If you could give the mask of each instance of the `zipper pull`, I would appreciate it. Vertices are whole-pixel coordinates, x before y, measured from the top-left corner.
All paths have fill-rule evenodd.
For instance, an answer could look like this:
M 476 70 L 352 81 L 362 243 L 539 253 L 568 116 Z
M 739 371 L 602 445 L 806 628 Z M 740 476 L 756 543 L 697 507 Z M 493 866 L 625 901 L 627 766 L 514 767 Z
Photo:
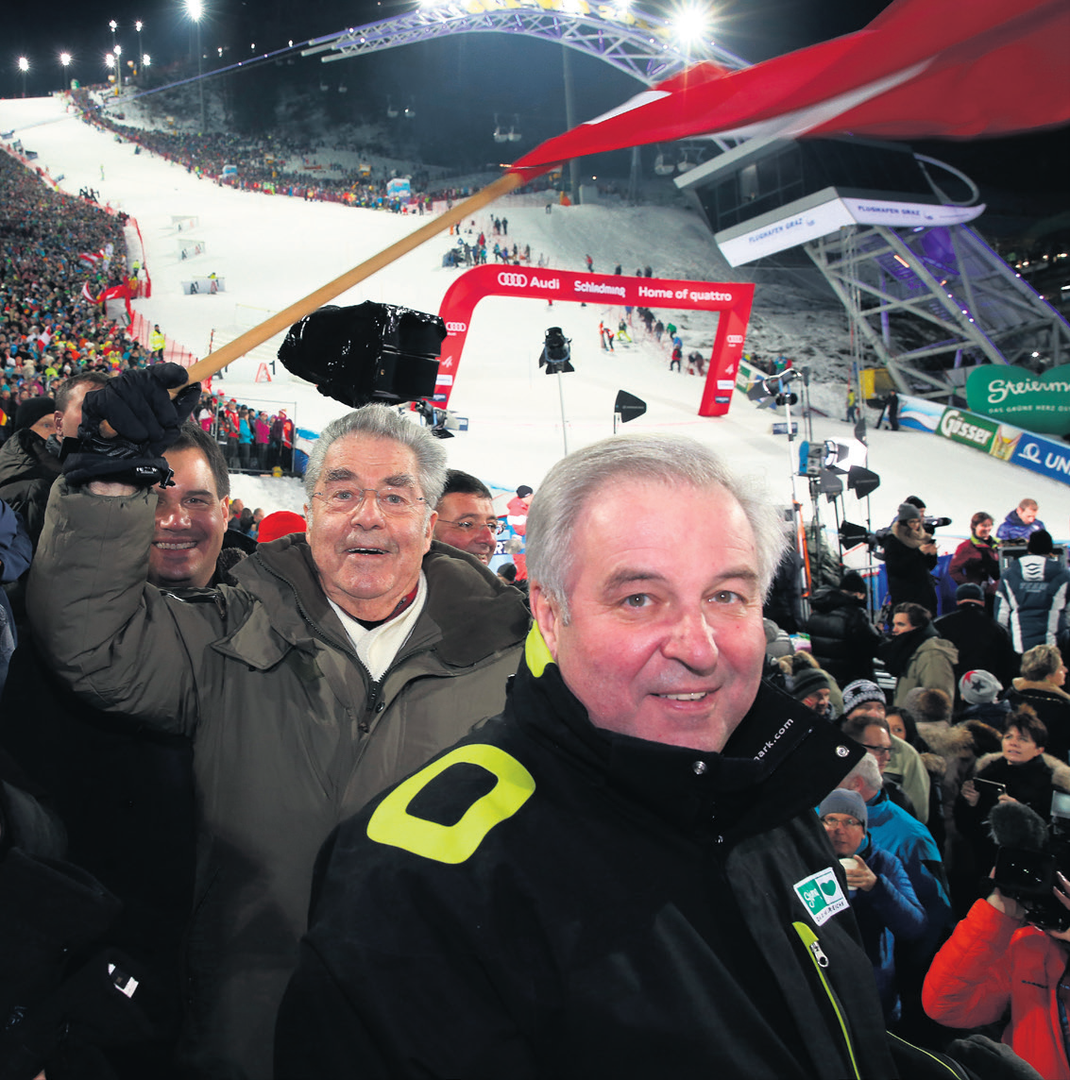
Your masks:
M 828 967 L 829 963 L 828 957 L 823 951 L 818 940 L 816 938 L 808 945 L 818 965 L 822 968 Z

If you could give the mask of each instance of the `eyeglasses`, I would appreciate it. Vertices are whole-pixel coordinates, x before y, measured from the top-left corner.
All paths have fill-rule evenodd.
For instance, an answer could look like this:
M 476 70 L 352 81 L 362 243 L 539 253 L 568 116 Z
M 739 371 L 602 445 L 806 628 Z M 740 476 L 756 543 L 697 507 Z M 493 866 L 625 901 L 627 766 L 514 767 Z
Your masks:
M 861 745 L 868 751 L 875 756 L 880 757 L 890 757 L 892 753 L 892 749 L 889 747 L 875 746 L 876 745 L 862 743 Z
M 481 529 L 486 528 L 495 534 L 500 534 L 504 531 L 506 527 L 505 523 L 496 519 L 484 522 L 468 519 L 457 521 L 449 521 L 445 519 L 439 518 L 438 523 L 451 525 L 465 532 L 479 531 Z
M 312 496 L 322 499 L 326 512 L 333 513 L 355 514 L 364 507 L 366 496 L 369 492 L 375 497 L 379 510 L 386 516 L 402 517 L 413 513 L 425 499 L 405 490 L 391 489 L 361 489 L 340 488 L 325 492 L 317 492 Z
M 862 823 L 854 817 L 838 817 L 826 816 L 821 819 L 824 825 L 828 827 L 835 828 L 842 827 L 846 828 L 851 827 L 862 827 Z

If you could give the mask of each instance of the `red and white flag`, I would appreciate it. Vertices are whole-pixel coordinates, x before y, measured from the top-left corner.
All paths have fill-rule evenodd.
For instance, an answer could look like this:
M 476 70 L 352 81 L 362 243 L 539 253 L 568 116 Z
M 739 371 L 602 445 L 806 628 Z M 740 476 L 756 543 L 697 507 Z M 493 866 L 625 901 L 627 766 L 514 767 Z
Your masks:
M 731 138 L 825 136 L 852 134 L 890 139 L 967 138 L 1002 135 L 1066 123 L 1070 116 L 1070 5 L 1066 0 L 897 0 L 861 31 L 778 57 L 739 71 L 728 71 L 711 63 L 699 64 L 641 93 L 619 107 L 546 142 L 513 163 L 509 170 L 534 176 L 568 159 L 633 146 L 712 134 Z

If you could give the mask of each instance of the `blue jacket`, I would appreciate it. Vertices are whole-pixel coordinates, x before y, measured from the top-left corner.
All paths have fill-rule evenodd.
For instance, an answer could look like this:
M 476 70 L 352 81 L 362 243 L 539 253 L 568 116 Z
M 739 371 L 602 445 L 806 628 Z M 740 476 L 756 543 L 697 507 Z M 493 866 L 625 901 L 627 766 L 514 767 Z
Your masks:
M 919 949 L 936 948 L 946 929 L 954 923 L 940 852 L 929 830 L 904 810 L 892 803 L 882 791 L 867 803 L 868 819 L 868 834 L 875 845 L 898 858 L 903 865 L 927 917 L 924 937 L 919 944 Z
M 997 529 L 997 538 L 1001 540 L 1026 540 L 1031 533 L 1045 528 L 1044 522 L 1036 518 L 1032 524 L 1027 524 L 1022 521 L 1016 509 L 1011 511 Z
M 1058 644 L 1057 638 L 1066 632 L 1070 599 L 1070 574 L 1055 560 L 1042 555 L 1025 555 L 1007 567 L 996 594 L 995 619 L 1010 632 L 1014 650 L 1021 654 L 1038 644 Z
M 919 941 L 926 932 L 927 917 L 911 883 L 903 863 L 895 856 L 875 845 L 868 835 L 857 853 L 879 879 L 871 891 L 849 890 L 849 900 L 859 926 L 864 948 L 872 964 L 886 1021 L 890 1023 L 898 1017 L 900 1010 L 899 994 L 895 978 L 895 942 Z

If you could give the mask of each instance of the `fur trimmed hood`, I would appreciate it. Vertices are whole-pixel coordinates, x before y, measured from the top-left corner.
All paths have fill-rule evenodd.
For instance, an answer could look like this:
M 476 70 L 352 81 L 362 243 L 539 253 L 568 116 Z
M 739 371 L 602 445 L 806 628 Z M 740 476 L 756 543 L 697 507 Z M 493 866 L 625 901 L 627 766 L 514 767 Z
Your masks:
M 933 540 L 933 534 L 927 533 L 923 529 L 920 534 L 916 534 L 912 531 L 907 523 L 896 521 L 893 525 L 891 530 L 896 539 L 906 547 L 913 549 L 918 549 L 923 545 Z
M 1070 793 L 1070 765 L 1044 752 L 1041 757 L 1043 761 L 1052 771 L 1052 781 L 1053 787 L 1060 791 Z M 1003 756 L 999 753 L 991 753 L 979 758 L 974 771 L 974 775 L 980 772 L 987 766 Z
M 951 724 L 946 721 L 917 723 L 918 734 L 924 739 L 932 752 L 946 761 L 953 759 L 972 759 L 977 755 L 972 732 L 967 728 Z
M 1050 683 L 1042 681 L 1040 682 L 1031 681 L 1021 677 L 1016 677 L 1012 682 L 1013 688 L 1018 691 L 1029 690 L 1035 690 L 1050 693 L 1062 699 L 1067 702 L 1070 702 L 1070 695 L 1065 690 Z

